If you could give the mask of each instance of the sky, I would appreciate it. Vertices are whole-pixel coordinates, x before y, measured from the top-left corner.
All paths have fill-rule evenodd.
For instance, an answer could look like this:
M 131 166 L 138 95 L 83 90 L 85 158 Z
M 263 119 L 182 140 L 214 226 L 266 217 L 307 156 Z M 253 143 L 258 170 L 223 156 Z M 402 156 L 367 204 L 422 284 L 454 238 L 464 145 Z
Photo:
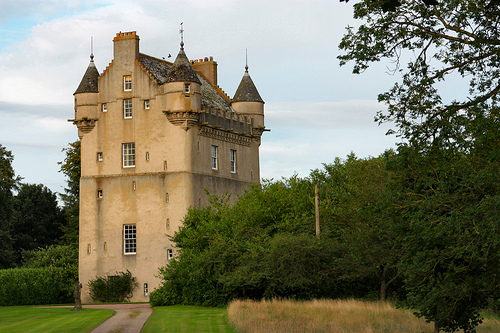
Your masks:
M 246 49 L 250 75 L 265 103 L 265 125 L 270 131 L 263 134 L 260 150 L 261 178 L 275 180 L 296 175 L 307 178 L 311 170 L 322 168 L 323 163 L 332 163 L 336 157 L 345 158 L 351 151 L 360 157 L 376 156 L 396 145 L 397 137 L 385 135 L 391 124 L 378 125 L 374 120 L 375 113 L 386 108 L 377 102 L 377 95 L 389 89 L 395 81 L 383 63 L 374 65 L 361 75 L 352 75 L 352 64 L 340 67 L 337 57 L 340 53 L 338 46 L 347 26 L 357 26 L 360 22 L 352 19 L 352 4 L 341 3 L 337 0 L 310 0 L 306 1 L 280 0 L 213 0 L 196 1 L 143 0 L 139 1 L 115 0 L 0 0 L 0 143 L 14 154 L 14 170 L 27 183 L 44 184 L 55 192 L 64 192 L 65 180 L 58 164 L 65 156 L 62 149 L 78 139 L 76 126 L 66 120 L 74 118 L 73 94 L 77 88 L 89 63 L 92 37 L 95 64 L 101 74 L 112 59 L 113 39 L 117 32 L 136 31 L 140 38 L 140 52 L 159 58 L 178 54 L 180 41 L 179 28 L 183 21 L 185 49 L 188 58 L 195 59 L 213 56 L 218 65 L 218 84 L 229 96 L 233 96 L 244 73 Z

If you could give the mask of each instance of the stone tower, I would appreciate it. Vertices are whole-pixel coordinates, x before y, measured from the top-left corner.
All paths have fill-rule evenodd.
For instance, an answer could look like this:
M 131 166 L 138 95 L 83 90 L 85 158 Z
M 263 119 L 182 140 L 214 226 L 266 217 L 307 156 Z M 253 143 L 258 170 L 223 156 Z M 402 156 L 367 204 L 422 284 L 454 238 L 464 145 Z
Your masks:
M 208 205 L 207 189 L 211 194 L 231 193 L 234 200 L 250 185 L 259 182 L 259 147 L 264 124 L 263 102 L 246 72 L 241 85 L 247 86 L 249 79 L 254 90 L 249 101 L 237 93 L 232 101 L 217 84 L 217 63 L 211 58 L 188 61 L 183 42 L 174 64 L 139 52 L 139 35 L 134 32 L 119 32 L 114 39 L 114 58 L 100 76 L 94 64 L 93 55 L 81 83 L 75 93 L 75 118 L 71 120 L 77 127 L 81 143 L 80 221 L 79 258 L 79 279 L 83 285 L 82 302 L 90 302 L 87 283 L 98 276 L 111 276 L 128 269 L 141 285 L 134 292 L 133 301 L 148 301 L 148 293 L 159 285 L 158 268 L 167 264 L 176 251 L 167 236 L 178 230 L 189 207 Z

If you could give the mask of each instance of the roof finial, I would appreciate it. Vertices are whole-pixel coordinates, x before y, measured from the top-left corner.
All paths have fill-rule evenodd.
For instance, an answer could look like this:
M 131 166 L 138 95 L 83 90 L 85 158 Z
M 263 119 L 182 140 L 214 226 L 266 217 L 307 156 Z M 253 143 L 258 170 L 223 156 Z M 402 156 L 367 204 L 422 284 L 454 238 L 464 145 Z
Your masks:
M 94 58 L 93 49 L 93 37 L 91 37 L 91 52 L 90 59 L 91 57 L 91 61 L 92 63 Z
M 246 61 L 245 72 L 248 73 L 248 59 L 247 48 L 246 50 Z
M 184 31 L 183 26 L 183 22 L 181 22 L 180 27 L 181 42 L 180 45 L 182 50 L 184 45 L 183 38 L 183 33 Z

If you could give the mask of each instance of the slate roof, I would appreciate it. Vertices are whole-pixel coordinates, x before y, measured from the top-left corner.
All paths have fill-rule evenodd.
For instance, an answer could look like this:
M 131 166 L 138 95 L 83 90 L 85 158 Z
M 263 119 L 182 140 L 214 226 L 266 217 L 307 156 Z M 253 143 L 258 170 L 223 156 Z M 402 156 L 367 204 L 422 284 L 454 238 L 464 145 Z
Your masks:
M 142 65 L 144 65 L 149 72 L 157 81 L 157 83 L 161 85 L 166 82 L 167 75 L 172 65 L 172 64 L 166 61 L 155 58 L 144 54 L 139 54 L 139 60 Z
M 201 83 L 197 75 L 189 61 L 182 46 L 178 55 L 166 77 L 166 82 L 190 82 Z
M 99 92 L 98 89 L 98 79 L 100 75 L 94 63 L 93 59 L 93 55 L 91 55 L 91 60 L 89 65 L 84 75 L 80 84 L 74 94 L 81 93 L 95 93 Z
M 186 82 L 196 82 L 201 83 L 201 102 L 202 106 L 206 106 L 226 111 L 231 110 L 231 105 L 217 90 L 200 75 L 196 73 L 188 61 L 189 66 L 198 81 L 188 80 Z M 158 84 L 161 85 L 167 82 L 176 82 L 167 80 L 175 75 L 171 72 L 175 65 L 163 60 L 158 59 L 144 54 L 140 54 L 139 61 L 152 76 L 156 79 Z M 185 60 L 187 60 L 187 58 L 184 53 Z M 176 72 L 177 75 L 179 72 Z
M 260 102 L 264 103 L 248 72 L 248 67 L 247 67 L 244 75 L 232 100 L 232 102 Z

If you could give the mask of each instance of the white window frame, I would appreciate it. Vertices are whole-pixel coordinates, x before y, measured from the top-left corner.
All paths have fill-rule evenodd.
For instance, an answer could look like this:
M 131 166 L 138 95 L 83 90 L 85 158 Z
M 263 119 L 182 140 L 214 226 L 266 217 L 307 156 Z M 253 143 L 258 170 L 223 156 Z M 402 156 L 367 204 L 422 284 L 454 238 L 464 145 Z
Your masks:
M 132 75 L 124 75 L 123 78 L 123 87 L 124 91 L 131 91 L 132 89 Z
M 190 85 L 189 83 L 185 83 L 184 88 L 184 92 L 185 94 L 189 94 L 190 92 Z
M 123 100 L 123 111 L 124 119 L 128 119 L 132 118 L 133 115 L 132 110 L 132 99 L 130 99 L 128 98 Z
M 123 168 L 126 168 L 135 167 L 135 142 L 130 142 L 128 143 L 122 143 L 122 164 Z
M 147 110 L 151 109 L 150 108 L 150 100 L 145 100 L 144 103 L 144 108 Z
M 107 103 L 103 103 L 102 106 L 102 112 L 107 112 Z
M 173 250 L 171 249 L 167 249 L 167 260 L 171 260 L 173 257 Z
M 211 148 L 211 165 L 213 170 L 218 170 L 218 146 L 212 145 Z
M 124 224 L 123 227 L 123 250 L 124 255 L 135 255 L 137 252 L 137 240 L 136 225 L 134 224 Z
M 236 173 L 237 169 L 237 151 L 233 149 L 230 149 L 230 169 L 231 173 Z

